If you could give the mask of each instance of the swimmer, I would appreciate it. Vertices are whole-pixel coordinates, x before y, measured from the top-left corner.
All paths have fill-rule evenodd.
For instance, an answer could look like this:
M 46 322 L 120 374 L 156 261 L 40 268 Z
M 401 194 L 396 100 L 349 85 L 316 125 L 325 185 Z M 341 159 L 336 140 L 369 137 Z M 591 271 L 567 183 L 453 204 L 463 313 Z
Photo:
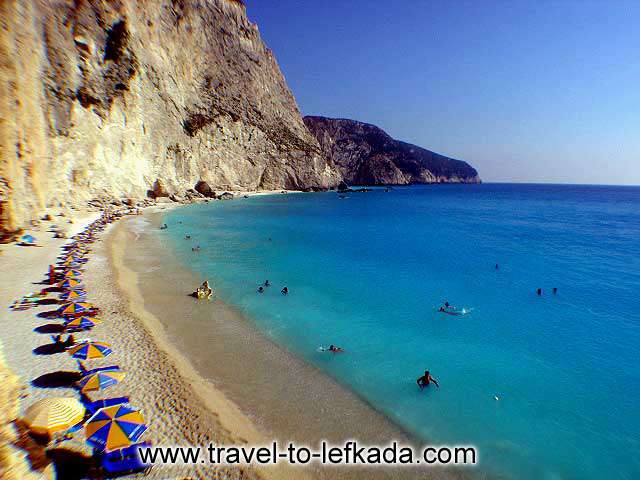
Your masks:
M 264 282 L 264 286 L 267 287 L 271 286 L 271 284 L 269 280 L 268 279 Z
M 557 290 L 558 290 L 555 286 L 553 289 L 553 294 L 555 295 L 557 294 Z
M 542 289 L 540 288 L 539 287 L 536 291 L 537 295 L 540 296 L 542 295 Z
M 287 288 L 286 286 L 282 288 L 281 293 L 283 295 L 288 295 L 289 291 L 288 286 Z
M 439 385 L 436 379 L 431 376 L 429 371 L 425 369 L 425 372 L 423 376 L 419 377 L 416 381 L 421 390 L 426 387 L 432 382 L 436 385 L 437 388 L 439 388 Z
M 259 286 L 258 289 L 258 293 L 264 293 L 264 289 L 263 286 Z
M 332 344 L 328 348 L 324 347 L 318 347 L 317 351 L 322 352 L 342 353 L 345 351 L 343 349 Z
M 185 239 L 187 240 L 191 239 L 191 235 L 187 234 L 186 236 L 185 234 Z

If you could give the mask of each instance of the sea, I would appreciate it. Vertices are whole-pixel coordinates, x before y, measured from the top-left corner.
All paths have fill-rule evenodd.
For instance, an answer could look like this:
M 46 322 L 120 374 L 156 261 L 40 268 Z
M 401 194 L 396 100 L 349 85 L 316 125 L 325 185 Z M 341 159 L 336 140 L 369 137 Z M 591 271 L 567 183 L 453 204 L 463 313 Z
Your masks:
M 473 445 L 478 449 L 479 469 L 499 477 L 524 480 L 557 479 L 640 479 L 640 187 L 504 184 L 410 186 L 340 194 L 333 192 L 276 194 L 199 204 L 172 210 L 162 217 L 169 228 L 155 231 L 168 255 L 209 281 L 219 299 L 241 312 L 263 335 L 345 387 L 414 438 L 433 445 Z M 440 385 L 419 389 L 416 380 L 427 369 Z M 332 344 L 345 350 L 341 354 L 325 351 Z M 439 312 L 445 301 L 454 307 Z M 271 286 L 257 290 L 267 279 Z

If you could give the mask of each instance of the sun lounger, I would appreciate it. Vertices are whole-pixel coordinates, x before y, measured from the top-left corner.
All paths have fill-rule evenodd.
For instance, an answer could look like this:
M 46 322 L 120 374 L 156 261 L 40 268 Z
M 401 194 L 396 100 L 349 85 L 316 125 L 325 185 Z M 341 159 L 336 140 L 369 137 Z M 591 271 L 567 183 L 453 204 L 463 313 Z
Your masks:
M 103 399 L 92 401 L 85 395 L 81 395 L 81 401 L 88 413 L 92 415 L 99 410 L 99 409 L 117 405 L 128 404 L 130 401 L 129 397 L 126 396 Z
M 107 371 L 120 370 L 120 367 L 117 365 L 112 365 L 103 367 L 99 367 L 91 369 L 87 369 L 84 364 L 84 363 L 79 360 L 78 359 L 77 364 L 79 369 L 82 375 L 85 376 L 98 372 L 103 371 Z
M 128 447 L 101 455 L 101 464 L 105 472 L 111 477 L 135 473 L 149 470 L 152 465 L 142 463 L 139 457 L 138 450 L 141 447 L 151 447 L 151 442 L 142 442 Z
M 86 376 L 99 372 L 104 371 L 119 371 L 120 367 L 117 365 L 110 365 L 112 366 L 99 367 L 81 372 L 83 377 Z

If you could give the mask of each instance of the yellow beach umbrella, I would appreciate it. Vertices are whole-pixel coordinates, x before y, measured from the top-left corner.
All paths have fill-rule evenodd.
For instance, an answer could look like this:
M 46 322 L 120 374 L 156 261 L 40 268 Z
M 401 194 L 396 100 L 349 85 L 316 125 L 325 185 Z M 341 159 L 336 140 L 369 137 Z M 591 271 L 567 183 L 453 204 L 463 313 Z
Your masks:
M 37 434 L 47 435 L 60 431 L 66 430 L 82 421 L 85 414 L 85 408 L 76 398 L 46 398 L 36 402 L 28 408 L 23 419 L 28 426 L 30 430 Z

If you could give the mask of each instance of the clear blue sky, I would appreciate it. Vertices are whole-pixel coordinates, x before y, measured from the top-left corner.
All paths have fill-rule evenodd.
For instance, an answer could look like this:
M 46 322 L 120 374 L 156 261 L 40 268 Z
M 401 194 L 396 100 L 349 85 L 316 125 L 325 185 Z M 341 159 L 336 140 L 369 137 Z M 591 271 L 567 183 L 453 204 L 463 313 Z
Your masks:
M 246 0 L 249 18 L 257 24 L 264 40 L 273 51 L 303 113 L 350 118 L 376 124 L 397 138 L 470 162 L 477 168 L 485 181 L 640 184 L 640 1 L 543 1 L 299 0 Z

